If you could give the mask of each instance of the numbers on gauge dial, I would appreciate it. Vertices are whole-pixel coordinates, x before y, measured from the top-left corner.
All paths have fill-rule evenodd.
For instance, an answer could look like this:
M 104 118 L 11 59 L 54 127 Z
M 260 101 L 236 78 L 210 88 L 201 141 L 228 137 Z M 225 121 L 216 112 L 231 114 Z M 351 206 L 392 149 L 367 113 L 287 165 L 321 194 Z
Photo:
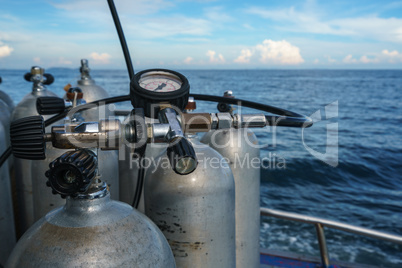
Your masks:
M 180 89 L 181 85 L 182 84 L 178 81 L 174 80 L 170 78 L 162 77 L 148 77 L 139 81 L 141 87 L 150 91 L 159 92 L 167 92 L 174 91 Z

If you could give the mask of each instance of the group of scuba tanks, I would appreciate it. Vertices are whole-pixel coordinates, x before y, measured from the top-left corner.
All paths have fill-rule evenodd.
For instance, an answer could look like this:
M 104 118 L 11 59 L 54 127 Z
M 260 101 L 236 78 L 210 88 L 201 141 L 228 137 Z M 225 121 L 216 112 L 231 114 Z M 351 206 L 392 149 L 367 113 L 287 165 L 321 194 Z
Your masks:
M 236 99 L 231 91 L 226 91 L 224 97 L 190 94 L 190 86 L 186 77 L 177 72 L 164 69 L 154 69 L 138 72 L 130 82 L 130 95 L 110 98 L 104 89 L 96 85 L 90 74 L 87 60 L 81 60 L 81 78 L 76 85 L 66 87 L 64 97 L 60 98 L 45 88 L 55 80 L 40 67 L 32 67 L 31 72 L 24 76 L 26 80 L 33 83 L 32 89 L 15 108 L 5 94 L 0 93 L 1 123 L 0 127 L 1 153 L 10 145 L 13 156 L 1 168 L 0 263 L 6 267 L 228 267 L 259 267 L 259 239 L 260 217 L 259 202 L 260 168 L 247 162 L 259 157 L 258 141 L 250 128 L 271 126 L 309 127 L 313 124 L 308 117 L 271 106 Z M 196 113 L 196 100 L 217 101 L 219 113 Z M 238 104 L 274 113 L 280 116 L 258 114 L 235 114 L 233 105 Z M 131 101 L 134 109 L 125 113 L 116 114 L 107 106 L 118 101 Z

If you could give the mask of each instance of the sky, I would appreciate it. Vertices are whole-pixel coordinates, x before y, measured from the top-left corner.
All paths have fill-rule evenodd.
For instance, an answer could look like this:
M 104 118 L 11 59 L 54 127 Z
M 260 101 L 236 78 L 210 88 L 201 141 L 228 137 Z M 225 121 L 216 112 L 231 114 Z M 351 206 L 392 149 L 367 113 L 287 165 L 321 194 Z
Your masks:
M 156 0 L 115 0 L 135 68 L 212 69 L 402 69 L 402 1 L 343 0 L 331 1 L 315 1 L 263 0 L 255 1 L 219 0 L 178 0 L 174 1 Z M 81 58 L 87 58 L 94 69 L 125 69 L 125 62 L 106 0 L 42 0 L 0 0 L 0 69 L 28 69 L 35 64 L 45 68 L 56 67 L 77 68 Z

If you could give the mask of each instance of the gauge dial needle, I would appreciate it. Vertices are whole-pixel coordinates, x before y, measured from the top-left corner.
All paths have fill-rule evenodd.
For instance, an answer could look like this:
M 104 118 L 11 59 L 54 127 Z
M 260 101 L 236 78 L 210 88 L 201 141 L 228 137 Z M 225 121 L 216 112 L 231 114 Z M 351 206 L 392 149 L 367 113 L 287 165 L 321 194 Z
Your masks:
M 156 91 L 161 90 L 168 85 L 164 83 L 162 83 L 162 84 L 158 86 L 155 90 Z

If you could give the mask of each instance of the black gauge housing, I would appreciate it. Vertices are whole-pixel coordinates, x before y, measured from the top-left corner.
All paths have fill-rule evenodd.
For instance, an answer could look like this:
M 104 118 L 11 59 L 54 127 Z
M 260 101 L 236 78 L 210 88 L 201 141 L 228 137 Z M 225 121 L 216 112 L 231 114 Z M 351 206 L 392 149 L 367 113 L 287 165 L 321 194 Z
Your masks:
M 183 111 L 186 106 L 188 102 L 190 87 L 188 80 L 185 76 L 177 72 L 171 70 L 163 69 L 149 69 L 137 73 L 132 80 L 130 84 L 130 96 L 131 102 L 134 108 L 143 108 L 145 116 L 157 119 L 161 104 L 169 104 L 176 107 L 182 111 Z M 176 90 L 168 92 L 157 92 L 148 90 L 140 86 L 139 82 L 142 77 L 143 76 L 153 72 L 162 72 L 173 75 L 175 78 L 179 78 L 181 83 L 182 83 L 180 88 Z

